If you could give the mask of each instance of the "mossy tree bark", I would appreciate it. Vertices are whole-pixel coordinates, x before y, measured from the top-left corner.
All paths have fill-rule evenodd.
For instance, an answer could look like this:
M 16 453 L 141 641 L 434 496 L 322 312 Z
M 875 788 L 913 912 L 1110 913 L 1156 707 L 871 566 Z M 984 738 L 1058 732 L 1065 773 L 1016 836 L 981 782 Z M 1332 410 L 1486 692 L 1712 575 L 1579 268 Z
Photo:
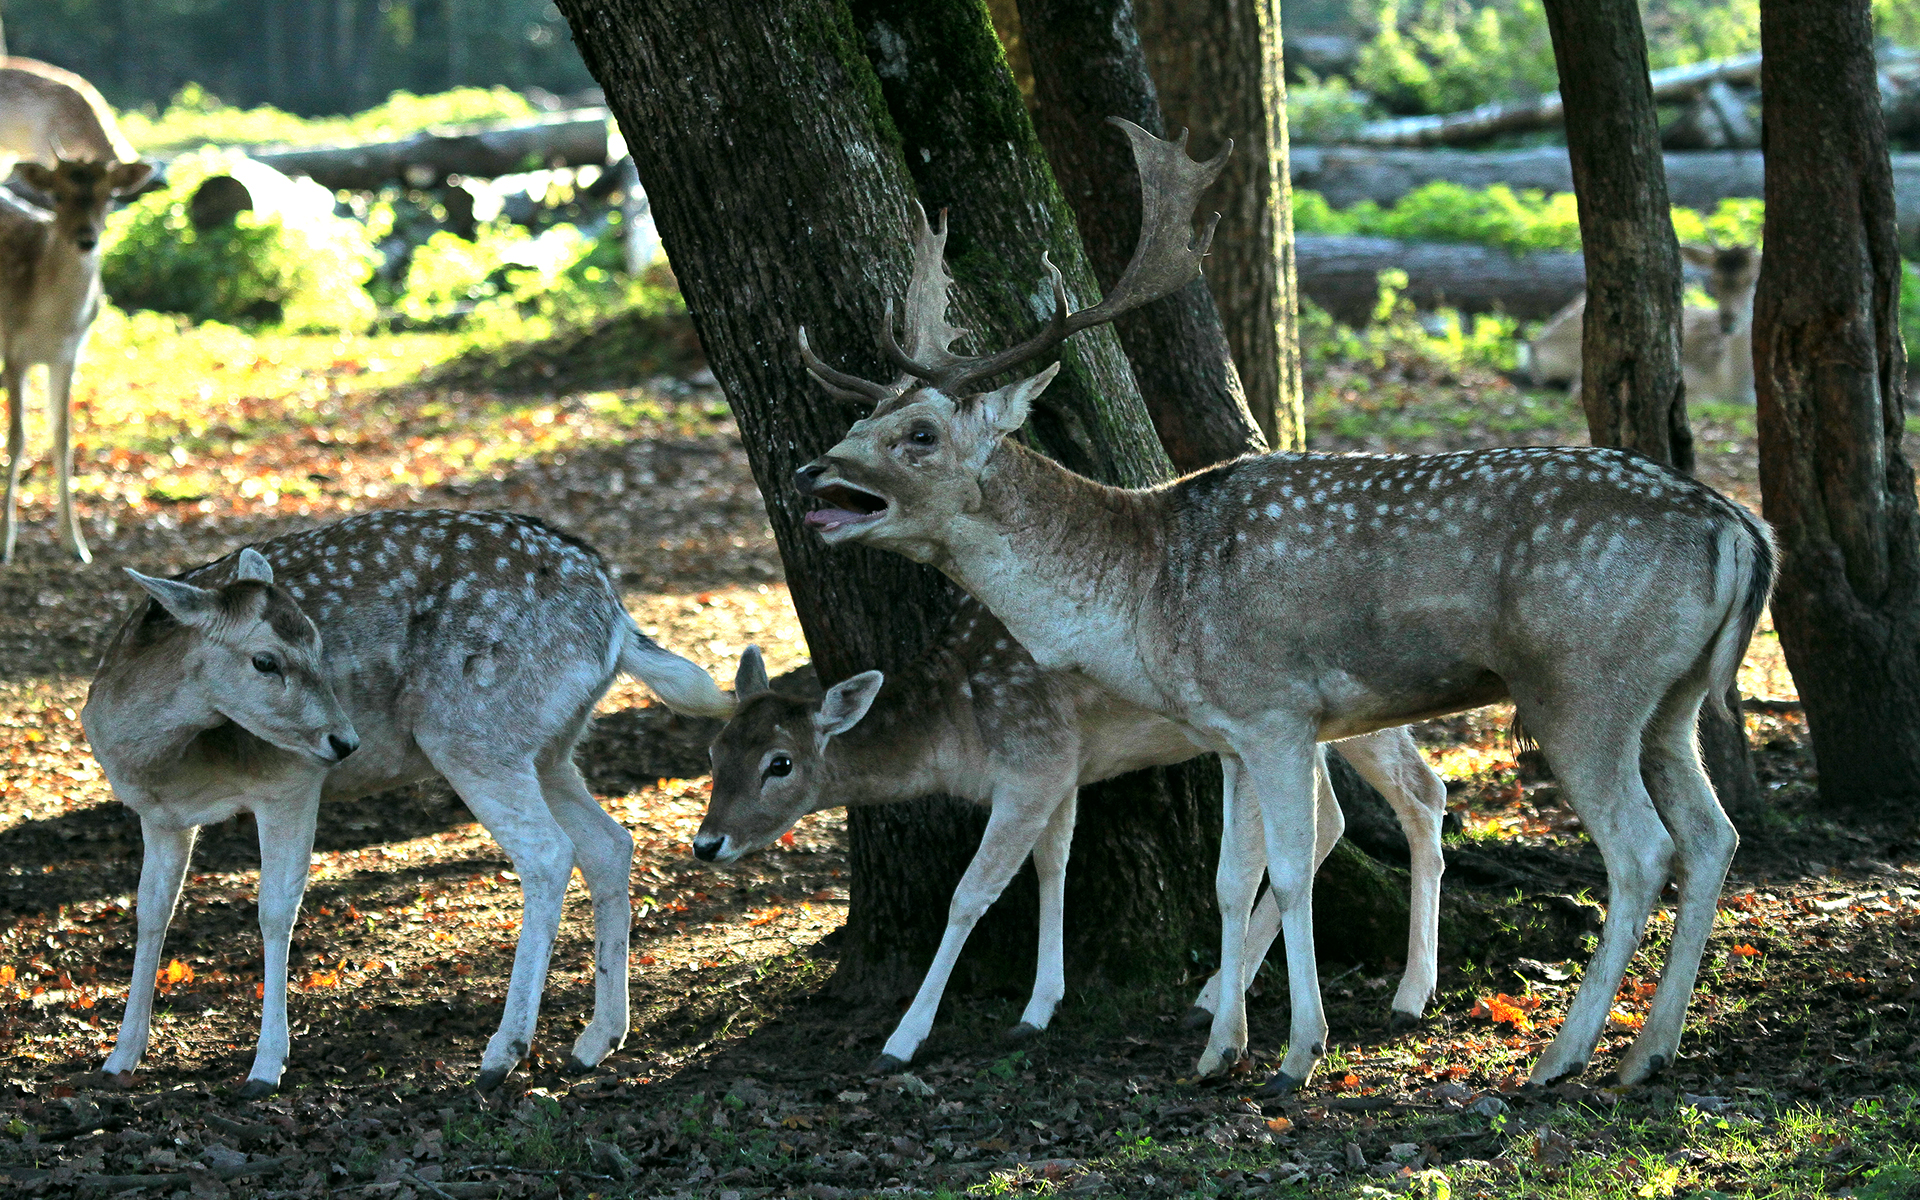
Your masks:
M 1043 314 L 1039 251 L 1050 249 L 1077 304 L 1093 300 L 1093 279 L 979 4 L 967 0 L 931 5 L 842 4 L 834 0 L 560 0 L 585 57 L 621 122 L 708 357 L 731 400 L 782 552 L 796 607 L 824 679 L 906 665 L 950 616 L 954 597 L 942 578 L 895 556 L 854 548 L 827 552 L 802 525 L 803 505 L 789 483 L 792 470 L 837 441 L 857 414 L 827 399 L 806 379 L 793 346 L 799 324 L 835 365 L 874 378 L 890 378 L 874 333 L 885 298 L 903 295 L 909 266 L 908 215 L 912 199 L 951 209 L 958 316 L 988 345 L 1027 335 Z M 1210 888 L 1218 825 L 1217 794 L 1178 772 L 1119 781 L 1084 795 L 1069 880 L 1068 960 L 1079 978 L 1096 969 L 1123 980 L 1176 973 L 1188 952 L 1217 940 Z M 852 814 L 852 901 L 838 984 L 844 994 L 889 999 L 913 987 L 936 945 L 952 890 L 985 820 L 978 808 L 927 801 Z M 1170 472 L 1111 331 L 1076 339 L 1030 430 L 1038 445 L 1078 470 L 1116 484 L 1146 484 Z M 1028 985 L 1035 933 L 1032 885 L 1019 883 L 976 930 L 955 986 Z
M 1565 106 L 1567 137 L 1586 266 L 1587 294 L 1582 343 L 1582 401 L 1593 445 L 1627 447 L 1683 471 L 1693 471 L 1694 454 L 1680 367 L 1681 263 L 1671 217 L 1645 41 L 1636 0 L 1544 0 Z M 1710 698 L 1702 707 L 1699 728 L 1705 766 L 1724 805 L 1736 813 L 1751 811 L 1761 802 L 1736 689 L 1721 699 Z
M 1763 506 L 1781 541 L 1782 562 L 1772 611 L 1808 718 L 1823 801 L 1837 807 L 1910 806 L 1920 793 L 1920 643 L 1920 545 L 1913 472 L 1900 447 L 1905 428 L 1905 356 L 1897 322 L 1901 275 L 1888 148 L 1876 82 L 1869 0 L 1762 0 L 1763 147 L 1767 158 L 1765 253 L 1756 298 L 1754 343 Z
M 1303 393 L 1297 331 L 1297 298 L 1279 0 L 1134 0 L 1134 19 L 1169 130 L 1190 129 L 1196 142 L 1208 148 L 1230 137 L 1237 144 L 1219 188 L 1222 220 L 1206 270 L 1250 407 L 1270 447 L 1299 450 L 1305 443 Z

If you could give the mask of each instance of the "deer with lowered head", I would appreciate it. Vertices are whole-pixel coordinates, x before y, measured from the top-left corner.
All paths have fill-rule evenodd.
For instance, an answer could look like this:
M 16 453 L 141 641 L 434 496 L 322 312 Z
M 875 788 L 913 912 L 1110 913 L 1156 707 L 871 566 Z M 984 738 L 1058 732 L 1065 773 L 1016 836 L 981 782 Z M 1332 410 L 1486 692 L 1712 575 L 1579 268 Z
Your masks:
M 40 210 L 0 188 L 0 369 L 8 399 L 7 470 L 4 510 L 0 515 L 0 563 L 12 562 L 17 538 L 16 498 L 25 447 L 26 376 L 34 365 L 47 367 L 47 396 L 52 419 L 58 506 L 57 519 L 66 548 L 83 562 L 92 560 L 71 501 L 71 388 L 75 368 L 101 300 L 99 244 L 109 203 L 143 186 L 153 169 L 145 162 L 58 160 L 53 167 L 30 161 L 19 164 L 17 174 L 54 200 L 52 212 Z
M 884 385 L 829 367 L 801 340 L 803 360 L 827 389 L 876 402 L 840 443 L 796 473 L 799 489 L 824 504 L 807 519 L 830 545 L 859 541 L 935 565 L 985 604 L 1046 670 L 1083 672 L 1116 697 L 1169 718 L 1223 757 L 1227 836 L 1260 837 L 1285 939 L 1291 1009 L 1290 1047 L 1268 1090 L 1282 1093 L 1305 1083 L 1327 1048 L 1311 923 L 1317 744 L 1510 698 L 1607 862 L 1610 898 L 1605 929 L 1560 1030 L 1532 1071 L 1544 1083 L 1585 1069 L 1661 887 L 1673 877 L 1680 897 L 1667 962 L 1646 1025 L 1617 1067 L 1619 1079 L 1637 1083 L 1671 1064 L 1736 837 L 1701 767 L 1693 730 L 1701 703 L 1720 703 L 1768 597 L 1775 554 L 1768 528 L 1738 505 L 1699 483 L 1629 452 L 1598 448 L 1502 449 L 1412 457 L 1278 453 L 1240 458 L 1152 488 L 1118 490 L 1075 475 L 1011 438 L 1058 368 L 987 391 L 982 384 L 1056 347 L 1069 336 L 1181 287 L 1196 277 L 1212 233 L 1193 239 L 1191 210 L 1224 161 L 1196 164 L 1176 145 L 1128 124 L 1143 187 L 1143 231 L 1132 261 L 1110 296 L 1076 311 L 1053 269 L 1053 316 L 1033 338 L 1001 352 L 968 357 L 953 350 L 942 242 L 921 217 L 903 344 L 887 316 L 880 341 L 902 377 Z M 1239 979 L 1256 874 L 1221 856 L 1222 978 Z M 1245 997 L 1224 987 L 1200 1070 L 1211 1075 L 1245 1052 Z
M 408 511 L 372 513 L 258 544 L 169 580 L 129 572 L 147 593 L 121 624 L 96 674 L 81 720 L 117 797 L 140 815 L 145 848 L 138 894 L 136 957 L 126 1010 L 106 1074 L 132 1072 L 147 1048 L 155 974 L 199 826 L 250 811 L 257 823 L 262 857 L 259 916 L 265 956 L 262 1028 L 244 1094 L 267 1095 L 277 1088 L 289 1049 L 286 992 L 289 943 L 307 881 L 318 808 L 439 775 L 506 850 L 521 880 L 523 919 L 501 1023 L 480 1063 L 479 1086 L 496 1087 L 528 1052 L 570 875 L 578 865 L 593 900 L 596 969 L 594 1015 L 571 1049 L 576 1064 L 592 1066 L 621 1046 L 627 1033 L 630 835 L 598 805 L 571 759 L 596 704 L 618 674 L 636 675 L 676 710 L 718 717 L 733 706 L 702 669 L 646 639 L 622 607 L 605 562 L 591 547 L 530 517 L 498 512 Z
M 77 74 L 35 59 L 13 56 L 0 57 L 0 152 L 52 167 L 65 155 L 102 163 L 131 162 L 138 156 L 119 131 L 113 113 L 97 89 Z
M 1682 313 L 1681 367 L 1686 398 L 1748 404 L 1756 403 L 1751 341 L 1754 300 L 1762 251 L 1748 246 L 1703 246 L 1681 245 L 1682 257 L 1707 272 L 1705 289 L 1714 302 L 1714 307 L 1686 306 Z M 1583 330 L 1586 299 L 1584 293 L 1555 314 L 1527 345 L 1527 375 L 1536 385 L 1565 380 L 1571 392 L 1579 394 L 1583 369 Z
M 899 802 L 938 792 L 992 806 L 979 848 L 953 895 L 946 932 L 913 1003 L 872 1068 L 895 1072 L 911 1060 L 931 1027 L 953 967 L 973 927 L 1031 854 L 1039 878 L 1040 920 L 1037 974 L 1030 1002 L 1008 1036 L 1025 1039 L 1045 1029 L 1065 991 L 1062 924 L 1066 868 L 1080 787 L 1142 768 L 1179 763 L 1206 751 L 1181 725 L 1109 693 L 1080 673 L 1042 670 L 989 612 L 968 601 L 945 637 L 893 681 L 872 670 L 833 686 L 816 702 L 772 691 L 757 647 L 745 651 L 734 685 L 738 710 L 712 743 L 713 794 L 692 849 L 702 860 L 731 862 L 776 840 L 803 815 L 831 807 Z M 1435 987 L 1445 787 L 1402 727 L 1335 743 L 1340 753 L 1385 796 L 1403 824 L 1411 852 L 1411 910 L 1406 968 L 1391 1010 L 1397 1026 L 1420 1018 Z M 1253 912 L 1243 964 L 1243 991 L 1279 931 L 1278 911 L 1269 894 Z M 1316 771 L 1316 867 L 1342 833 L 1343 819 L 1323 769 Z M 1222 846 L 1257 878 L 1262 870 L 1258 839 Z M 1217 1010 L 1222 974 L 1205 985 L 1190 1015 L 1204 1022 Z

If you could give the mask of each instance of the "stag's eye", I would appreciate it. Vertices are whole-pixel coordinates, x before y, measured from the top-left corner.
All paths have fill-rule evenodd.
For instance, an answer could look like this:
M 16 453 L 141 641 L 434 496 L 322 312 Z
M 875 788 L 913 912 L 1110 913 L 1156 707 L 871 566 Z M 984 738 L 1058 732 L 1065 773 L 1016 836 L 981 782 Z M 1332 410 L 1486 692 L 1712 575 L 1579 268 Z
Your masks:
M 910 431 L 907 439 L 914 445 L 920 447 L 932 447 L 938 443 L 938 437 L 935 431 L 928 427 L 917 427 Z
M 252 664 L 259 673 L 270 675 L 280 675 L 280 665 L 272 655 L 264 654 L 255 654 L 252 658 Z
M 777 754 L 771 758 L 765 769 L 765 775 L 772 777 L 784 777 L 791 773 L 793 765 L 791 758 L 785 754 Z

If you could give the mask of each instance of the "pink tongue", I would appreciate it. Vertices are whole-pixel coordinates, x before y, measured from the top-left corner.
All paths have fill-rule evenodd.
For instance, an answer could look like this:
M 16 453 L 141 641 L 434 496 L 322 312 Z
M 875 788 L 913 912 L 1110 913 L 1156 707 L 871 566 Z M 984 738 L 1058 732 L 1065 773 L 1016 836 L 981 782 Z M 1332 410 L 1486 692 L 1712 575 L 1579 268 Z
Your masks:
M 808 512 L 805 517 L 806 523 L 824 530 L 835 529 L 843 525 L 860 519 L 865 515 L 848 510 L 834 509 L 823 509 Z

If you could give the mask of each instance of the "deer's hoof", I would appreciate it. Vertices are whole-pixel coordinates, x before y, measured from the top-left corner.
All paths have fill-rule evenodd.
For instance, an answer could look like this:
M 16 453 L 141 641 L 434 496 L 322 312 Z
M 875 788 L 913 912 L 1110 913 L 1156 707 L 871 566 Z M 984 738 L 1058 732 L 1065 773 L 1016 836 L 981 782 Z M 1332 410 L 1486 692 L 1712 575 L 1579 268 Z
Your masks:
M 560 1072 L 567 1077 L 577 1078 L 591 1074 L 596 1070 L 596 1066 L 585 1062 L 572 1054 L 568 1054 L 561 1065 Z
M 1291 1075 L 1284 1071 L 1278 1071 L 1254 1093 L 1257 1099 L 1274 1099 L 1283 1098 L 1291 1095 L 1304 1085 L 1305 1080 Z
M 260 1079 L 250 1079 L 238 1092 L 239 1098 L 245 1100 L 256 1100 L 263 1099 L 273 1096 L 278 1090 L 277 1083 Z
M 1013 1043 L 1024 1043 L 1040 1037 L 1045 1031 L 1039 1027 L 1023 1021 L 1007 1029 L 1003 1036 L 1004 1040 Z
M 870 1062 L 866 1070 L 868 1075 L 879 1075 L 896 1074 L 904 1070 L 909 1064 L 907 1060 L 901 1059 L 889 1054 L 883 1053 Z
M 1421 1015 L 1394 1010 L 1390 1014 L 1388 1021 L 1388 1031 L 1395 1034 L 1403 1033 L 1418 1027 L 1421 1023 L 1422 1019 Z
M 498 1089 L 504 1082 L 511 1072 L 511 1067 L 484 1070 L 476 1078 L 474 1086 L 482 1093 L 489 1093 Z
M 1192 1031 L 1208 1028 L 1214 1019 L 1214 1014 L 1202 1007 L 1196 1005 L 1189 1008 L 1180 1021 L 1180 1026 L 1183 1030 Z

